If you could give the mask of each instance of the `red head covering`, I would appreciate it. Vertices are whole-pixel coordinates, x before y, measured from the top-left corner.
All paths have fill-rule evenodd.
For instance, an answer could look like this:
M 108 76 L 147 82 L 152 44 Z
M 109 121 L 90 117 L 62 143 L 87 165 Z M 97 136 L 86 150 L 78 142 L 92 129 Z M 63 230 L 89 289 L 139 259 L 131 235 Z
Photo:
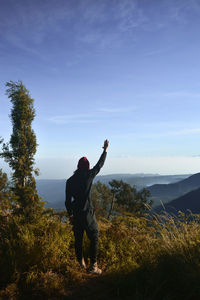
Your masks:
M 80 170 L 89 170 L 90 166 L 89 162 L 86 157 L 83 157 L 79 160 L 77 168 Z

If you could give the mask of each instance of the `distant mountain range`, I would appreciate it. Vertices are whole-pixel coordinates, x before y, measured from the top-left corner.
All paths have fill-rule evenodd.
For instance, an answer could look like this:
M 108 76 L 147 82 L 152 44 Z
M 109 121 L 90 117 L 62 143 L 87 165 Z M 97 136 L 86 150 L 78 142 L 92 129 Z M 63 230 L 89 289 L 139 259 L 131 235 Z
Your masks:
M 187 178 L 175 183 L 167 184 L 155 184 L 146 188 L 150 191 L 152 200 L 154 201 L 154 206 L 158 205 L 162 202 L 163 203 L 167 203 L 176 198 L 180 197 L 185 194 L 194 190 L 200 188 L 200 173 L 197 173 Z
M 65 208 L 64 202 L 65 200 L 65 188 L 66 180 L 64 179 L 59 180 L 51 179 L 42 179 L 40 180 L 36 180 L 36 185 L 38 192 L 39 196 L 43 198 L 40 200 L 44 201 L 49 202 L 45 204 L 46 209 L 47 208 L 52 208 L 57 210 L 61 210 Z
M 94 182 L 100 181 L 105 184 L 107 184 L 114 179 L 117 180 L 122 180 L 127 183 L 139 189 L 156 184 L 165 184 L 174 183 L 182 180 L 190 176 L 192 174 L 176 175 L 168 175 L 150 174 L 146 174 L 141 173 L 137 174 L 112 174 L 108 175 L 98 176 L 95 178 Z
M 197 189 L 192 191 L 191 191 L 188 193 L 180 197 L 179 197 L 164 205 L 165 209 L 161 206 L 157 207 L 155 211 L 159 213 L 160 212 L 164 210 L 169 213 L 177 214 L 178 211 L 182 211 L 182 212 L 186 213 L 190 211 L 193 213 L 198 214 L 200 213 L 200 188 Z
M 107 184 L 114 179 L 117 180 L 122 180 L 134 186 L 138 189 L 149 186 L 156 183 L 164 184 L 169 183 L 173 183 L 185 179 L 190 175 L 169 175 L 147 174 L 110 174 L 112 175 L 97 176 L 94 181 L 95 182 L 100 181 L 105 184 Z M 53 208 L 59 210 L 66 209 L 64 204 L 65 200 L 65 187 L 66 179 L 54 180 L 56 179 L 41 179 L 36 181 L 36 183 L 39 196 L 43 198 L 41 200 L 49 202 L 45 204 L 45 208 Z

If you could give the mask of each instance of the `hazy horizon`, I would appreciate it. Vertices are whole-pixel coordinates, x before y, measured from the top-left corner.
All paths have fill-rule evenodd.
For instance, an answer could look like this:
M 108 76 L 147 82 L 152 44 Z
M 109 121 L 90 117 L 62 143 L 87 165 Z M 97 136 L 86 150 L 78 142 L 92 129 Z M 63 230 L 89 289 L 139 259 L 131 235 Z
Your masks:
M 104 166 L 98 175 L 126 174 L 132 174 L 130 175 L 139 174 L 167 175 L 185 175 L 199 173 L 198 164 L 195 168 L 191 168 L 191 165 L 197 163 L 199 158 L 193 157 L 185 157 L 181 159 L 176 157 L 163 158 L 155 158 L 155 160 L 144 158 L 137 159 L 137 165 L 131 169 L 130 160 L 133 165 L 135 163 L 134 159 L 129 159 L 129 164 L 127 167 L 124 162 L 126 162 L 126 158 L 121 158 L 109 159 L 109 153 L 108 158 Z M 40 171 L 40 175 L 35 178 L 38 179 L 65 179 L 71 176 L 76 169 L 76 159 L 65 159 L 67 160 L 59 159 L 48 159 L 48 164 L 46 160 L 43 163 L 41 160 L 40 164 L 36 164 L 36 167 L 41 166 Z M 11 171 L 5 162 L 1 162 L 0 167 L 10 175 Z M 157 167 L 160 171 L 163 167 L 163 170 L 167 170 L 169 171 L 157 172 L 155 167 L 152 166 L 157 162 Z M 176 168 L 172 167 L 176 160 Z M 146 166 L 150 172 L 145 171 Z M 118 161 L 115 164 L 114 160 Z M 112 166 L 113 162 L 115 167 Z M 94 165 L 92 163 L 91 167 Z M 179 166 L 177 169 L 177 165 Z M 119 165 L 116 167 L 117 164 Z

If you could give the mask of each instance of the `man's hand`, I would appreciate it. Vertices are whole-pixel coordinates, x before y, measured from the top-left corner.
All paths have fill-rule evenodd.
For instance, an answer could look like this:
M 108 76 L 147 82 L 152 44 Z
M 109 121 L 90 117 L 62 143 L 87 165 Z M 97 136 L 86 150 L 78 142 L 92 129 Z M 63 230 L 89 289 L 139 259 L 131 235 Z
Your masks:
M 104 146 L 102 148 L 105 150 L 103 151 L 107 151 L 107 149 L 109 145 L 109 141 L 106 139 L 104 142 Z

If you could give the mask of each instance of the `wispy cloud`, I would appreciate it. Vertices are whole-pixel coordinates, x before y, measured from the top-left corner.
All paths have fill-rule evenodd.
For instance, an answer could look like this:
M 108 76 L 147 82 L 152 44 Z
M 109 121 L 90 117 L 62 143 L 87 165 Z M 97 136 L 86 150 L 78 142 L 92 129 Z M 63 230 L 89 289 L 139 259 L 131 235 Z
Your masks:
M 104 1 L 106 0 L 98 1 L 89 0 L 79 1 L 28 1 L 22 4 L 22 2 L 8 0 L 7 3 L 0 12 L 0 30 L 1 36 L 15 46 L 31 53 L 33 46 L 38 47 L 50 37 L 56 36 L 78 44 L 81 43 L 95 47 L 100 50 L 109 47 L 116 47 L 123 44 L 126 38 L 129 44 L 137 42 L 137 32 L 138 28 L 145 31 L 153 30 L 157 30 L 163 26 L 165 27 L 169 25 L 171 20 L 177 22 L 187 17 L 189 9 L 192 10 L 199 6 L 197 1 L 190 1 L 190 5 L 186 0 L 178 1 L 167 1 L 167 4 L 157 3 L 151 5 L 160 11 L 159 17 L 153 13 L 149 6 L 144 6 L 143 1 L 131 0 L 126 0 L 120 1 L 116 0 Z M 153 51 L 147 55 L 154 55 Z M 33 55 L 39 55 L 32 51 Z M 160 24 L 162 19 L 164 25 Z M 18 37 L 15 40 L 14 36 Z M 11 5 L 13 9 L 10 9 Z
M 200 133 L 200 127 L 198 128 L 184 129 L 177 131 L 168 132 L 167 134 L 172 135 L 187 135 Z
M 176 130 L 166 131 L 163 130 L 163 132 L 150 132 L 147 134 L 142 135 L 145 136 L 147 138 L 159 138 L 166 137 L 181 136 L 192 135 L 199 134 L 200 132 L 200 127 L 198 128 L 193 128 L 189 129 L 185 128 L 180 130 Z
M 119 27 L 120 31 L 124 32 L 131 31 L 141 26 L 148 21 L 148 18 L 145 16 L 144 11 L 141 6 L 139 6 L 137 1 L 124 0 L 126 1 L 124 1 L 119 2 L 119 7 L 116 7 L 116 12 L 118 16 Z
M 37 50 L 36 49 L 32 47 L 27 45 L 27 44 L 21 36 L 10 33 L 6 38 L 8 42 L 12 44 L 15 47 L 24 51 L 25 52 L 37 57 L 43 60 L 47 60 L 47 58 L 46 56 L 41 54 L 41 51 Z
M 66 124 L 75 123 L 79 124 L 84 123 L 96 123 L 107 119 L 108 121 L 112 115 L 112 117 L 116 116 L 114 115 L 119 116 L 119 114 L 125 114 L 129 112 L 133 111 L 137 108 L 133 107 L 101 107 L 103 108 L 96 109 L 88 113 L 75 114 L 61 115 L 52 116 L 47 120 L 56 124 Z
M 198 134 L 200 133 L 200 128 L 186 129 L 178 130 L 166 131 L 166 130 L 155 132 L 157 131 L 141 131 L 137 124 L 135 127 L 137 128 L 136 130 L 125 132 L 121 132 L 117 134 L 113 134 L 112 138 L 113 137 L 120 139 L 124 139 L 124 140 L 136 138 L 149 139 L 154 139 L 172 137 L 186 136 Z
M 171 1 L 167 1 L 166 7 L 168 11 L 168 18 L 180 25 L 185 25 L 189 23 L 192 20 L 191 15 L 192 14 L 195 18 L 195 16 L 199 16 L 200 12 L 200 5 L 199 0 L 192 0 L 188 1 L 186 0 L 176 1 L 172 0 L 172 3 Z
M 110 47 L 115 47 L 124 45 L 124 41 L 130 44 L 136 44 L 139 38 L 138 33 L 138 28 L 142 32 L 156 32 L 173 26 L 187 26 L 191 21 L 191 13 L 200 14 L 200 6 L 197 0 L 192 0 L 188 2 L 187 0 L 177 1 L 172 0 L 164 1 L 157 1 L 149 5 L 144 5 L 144 1 L 129 0 L 117 1 L 113 0 L 109 1 L 109 5 L 104 1 L 99 1 L 85 1 L 82 7 L 82 16 L 86 23 L 81 27 L 82 21 L 79 22 L 77 26 L 77 40 L 88 45 L 91 45 L 97 48 L 104 49 Z M 170 49 L 156 49 L 146 53 L 145 55 L 149 56 L 167 52 Z
M 123 41 L 126 35 L 127 34 L 134 33 L 134 30 L 142 25 L 146 20 L 142 8 L 138 6 L 138 2 L 135 0 L 129 0 L 119 1 L 113 0 L 109 2 L 109 4 L 105 1 L 100 2 L 94 1 L 85 1 L 82 7 L 82 17 L 85 21 L 84 26 L 80 27 L 81 21 L 77 25 L 77 38 L 80 42 L 95 46 L 96 48 L 103 49 L 111 47 L 117 47 L 123 44 Z M 129 35 L 129 42 L 134 43 L 135 39 L 132 34 L 131 41 Z
M 65 5 L 59 4 L 55 1 L 26 1 L 26 3 L 18 1 L 14 1 L 8 0 L 1 6 L 0 15 L 0 41 L 4 44 L 8 44 L 13 47 L 24 51 L 34 56 L 40 57 L 41 59 L 46 60 L 48 55 L 49 51 L 45 54 L 47 55 L 42 54 L 42 50 L 41 46 L 46 40 L 48 38 L 55 34 L 59 35 L 59 34 L 63 33 L 63 20 L 67 23 L 70 18 L 70 10 L 67 1 Z
M 109 107 L 103 107 L 105 108 L 101 108 L 100 107 L 99 112 L 110 113 L 112 114 L 117 113 L 127 113 L 133 111 L 137 110 L 136 109 L 135 107 L 111 107 L 113 108 Z
M 154 93 L 150 93 L 146 94 L 146 93 L 137 94 L 137 97 L 155 97 L 160 99 L 161 101 L 163 97 L 164 98 L 182 98 L 186 98 L 184 97 L 191 98 L 200 98 L 200 93 L 196 91 L 187 89 L 189 90 L 180 90 L 164 91 L 164 90 L 161 92 L 155 91 Z
M 59 125 L 60 124 L 67 124 L 74 123 L 78 124 L 95 123 L 99 121 L 92 115 L 88 114 L 74 114 L 72 115 L 60 115 L 54 116 L 48 119 L 51 122 Z
M 172 48 L 163 48 L 161 49 L 157 49 L 149 51 L 144 53 L 144 56 L 152 56 L 162 54 L 169 52 Z
M 167 97 L 181 97 L 196 98 L 200 98 L 200 93 L 198 92 L 190 91 L 178 90 L 180 91 L 175 91 L 167 92 L 163 93 L 162 96 Z

